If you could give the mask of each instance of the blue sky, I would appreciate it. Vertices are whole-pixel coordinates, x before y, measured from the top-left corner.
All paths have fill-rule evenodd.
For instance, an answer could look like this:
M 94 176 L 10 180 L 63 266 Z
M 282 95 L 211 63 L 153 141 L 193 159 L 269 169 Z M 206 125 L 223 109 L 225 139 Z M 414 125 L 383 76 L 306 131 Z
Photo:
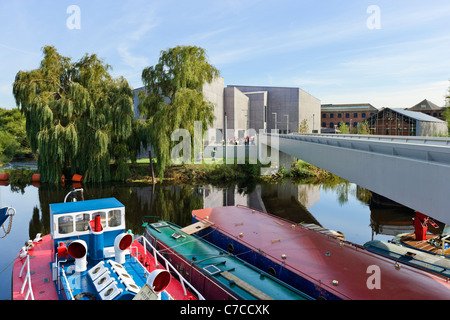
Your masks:
M 96 53 L 113 67 L 113 74 L 125 76 L 133 88 L 141 87 L 141 69 L 157 63 L 160 51 L 178 45 L 197 45 L 206 49 L 211 63 L 219 69 L 227 84 L 299 87 L 320 99 L 322 103 L 370 103 L 377 107 L 410 107 L 426 98 L 443 107 L 450 83 L 450 0 L 421 1 L 311 0 L 212 0 L 116 1 L 38 0 L 0 0 L 0 106 L 10 108 L 16 106 L 12 94 L 12 85 L 17 71 L 36 69 L 42 58 L 42 46 L 53 44 L 61 54 L 77 60 L 86 53 Z M 66 22 L 73 16 L 66 10 L 72 4 L 80 8 L 80 29 L 69 29 Z M 366 10 L 373 5 L 379 7 L 379 29 L 369 29 L 366 22 L 372 20 L 374 12 Z

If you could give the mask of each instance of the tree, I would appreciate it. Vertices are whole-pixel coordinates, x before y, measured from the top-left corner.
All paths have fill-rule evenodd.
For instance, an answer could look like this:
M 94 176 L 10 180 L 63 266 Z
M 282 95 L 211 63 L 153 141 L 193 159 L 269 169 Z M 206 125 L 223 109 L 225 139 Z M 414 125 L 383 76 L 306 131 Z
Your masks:
M 110 67 L 95 55 L 85 55 L 78 61 L 74 62 L 68 57 L 61 56 L 53 46 L 45 46 L 43 50 L 44 57 L 39 68 L 29 71 L 18 71 L 13 86 L 13 92 L 16 103 L 26 118 L 26 132 L 33 152 L 39 151 L 38 168 L 43 182 L 58 182 L 63 173 L 82 174 L 87 182 L 98 182 L 111 180 L 110 160 L 115 158 L 117 165 L 117 178 L 123 178 L 127 173 L 128 168 L 122 165 L 129 153 L 129 139 L 134 118 L 131 88 L 122 76 L 114 80 L 109 73 Z
M 0 164 L 9 162 L 13 157 L 20 157 L 29 156 L 30 152 L 29 142 L 26 136 L 25 125 L 25 119 L 18 108 L 10 110 L 0 108 Z
M 144 90 L 140 92 L 139 97 L 140 102 L 138 108 L 142 117 L 146 119 L 146 124 L 148 140 L 155 152 L 156 162 L 156 170 L 161 180 L 164 176 L 164 171 L 170 162 L 171 151 L 176 142 L 171 141 L 171 135 L 177 129 L 186 129 L 194 138 L 194 121 L 201 121 L 203 133 L 212 125 L 214 118 L 214 105 L 204 99 L 202 91 L 203 86 L 206 82 L 211 83 L 214 78 L 219 75 L 219 71 L 208 62 L 206 52 L 203 48 L 192 46 L 176 46 L 160 53 L 158 64 L 145 68 L 142 73 L 142 79 L 144 86 Z
M 448 127 L 449 131 L 449 136 L 450 134 L 450 86 L 448 92 L 448 93 L 446 97 L 446 104 L 444 112 L 443 110 L 443 115 L 447 122 Z
M 350 130 L 349 126 L 343 122 L 341 121 L 339 124 L 339 130 L 340 130 L 342 134 L 349 134 Z
M 370 133 L 370 127 L 367 121 L 362 121 L 364 122 L 360 122 L 357 126 L 357 132 L 358 134 L 369 135 Z
M 301 133 L 307 133 L 309 132 L 309 128 L 307 119 L 304 119 L 299 123 L 298 128 L 298 132 Z

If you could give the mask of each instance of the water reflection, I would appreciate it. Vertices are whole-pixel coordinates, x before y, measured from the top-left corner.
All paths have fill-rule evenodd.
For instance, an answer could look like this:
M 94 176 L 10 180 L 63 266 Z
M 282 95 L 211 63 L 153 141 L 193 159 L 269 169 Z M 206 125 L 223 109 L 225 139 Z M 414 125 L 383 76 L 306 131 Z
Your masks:
M 115 197 L 126 206 L 126 228 L 131 230 L 136 234 L 142 234 L 142 221 L 149 222 L 160 220 L 167 220 L 182 226 L 190 225 L 192 210 L 216 206 L 245 205 L 297 222 L 314 223 L 323 227 L 343 232 L 348 240 L 360 244 L 373 239 L 387 241 L 399 233 L 410 232 L 414 230 L 412 218 L 415 214 L 412 210 L 391 202 L 356 185 L 343 180 L 335 181 L 328 183 L 294 182 L 288 180 L 275 184 L 259 184 L 218 186 L 160 185 L 142 185 L 118 184 L 84 185 L 84 199 Z M 0 240 L 1 249 L 0 268 L 6 267 L 16 255 L 26 240 L 33 239 L 37 233 L 48 234 L 50 230 L 49 204 L 61 202 L 73 186 L 43 185 L 38 188 L 31 186 L 11 186 L 0 186 L 0 205 L 10 205 L 17 211 L 11 232 L 6 238 Z M 0 277 L 0 299 L 8 299 L 10 292 L 10 271 L 4 271 Z M 440 232 L 430 229 L 431 232 Z
M 413 210 L 391 202 L 384 198 L 372 193 L 368 190 L 346 181 L 330 184 L 298 184 L 288 180 L 277 184 L 260 184 L 247 188 L 236 185 L 221 187 L 208 185 L 204 186 L 172 185 L 147 185 L 109 184 L 84 186 L 84 199 L 115 197 L 126 206 L 127 228 L 138 234 L 142 232 L 142 223 L 160 220 L 171 221 L 181 226 L 191 224 L 191 210 L 209 207 L 243 205 L 273 214 L 297 223 L 312 223 L 332 229 L 346 229 L 348 233 L 359 232 L 361 228 L 370 228 L 371 236 L 361 241 L 371 240 L 376 235 L 384 235 L 393 236 L 401 233 L 413 231 Z M 28 231 L 31 240 L 37 233 L 46 234 L 50 233 L 49 204 L 62 202 L 66 194 L 71 190 L 72 186 L 50 185 L 43 185 L 38 188 L 38 205 L 33 206 Z M 10 192 L 19 193 L 26 197 L 26 187 L 10 186 Z M 365 226 L 361 221 L 356 227 L 353 222 L 361 216 L 369 220 Z M 350 226 L 356 230 L 349 230 Z M 330 195 L 335 198 L 330 200 Z
M 168 220 L 180 225 L 190 224 L 191 218 L 189 213 L 195 209 L 199 209 L 203 207 L 202 197 L 197 188 L 189 186 L 138 186 L 123 184 L 105 184 L 101 185 L 93 185 L 83 186 L 85 200 L 102 198 L 115 197 L 126 206 L 126 227 L 136 233 L 142 233 L 142 225 L 143 221 L 154 220 Z M 33 207 L 33 216 L 30 222 L 29 233 L 29 237 L 33 238 L 36 233 L 48 234 L 50 231 L 50 219 L 49 204 L 62 202 L 67 193 L 71 190 L 71 186 L 65 187 L 57 185 L 44 185 L 39 188 L 39 207 Z

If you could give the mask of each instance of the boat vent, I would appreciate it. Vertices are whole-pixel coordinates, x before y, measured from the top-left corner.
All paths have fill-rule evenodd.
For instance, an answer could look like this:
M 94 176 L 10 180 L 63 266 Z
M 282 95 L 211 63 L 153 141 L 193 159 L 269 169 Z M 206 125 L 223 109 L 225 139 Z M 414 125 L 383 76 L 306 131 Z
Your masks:
M 121 264 L 111 260 L 108 260 L 109 265 L 110 264 L 112 268 L 119 278 L 121 283 L 125 286 L 127 290 L 134 293 L 138 293 L 140 289 L 140 287 L 136 285 L 136 284 L 132 277 Z
M 154 228 L 158 228 L 167 227 L 169 226 L 167 222 L 157 222 L 159 223 L 154 223 L 150 225 Z
M 205 270 L 209 274 L 213 276 L 217 274 L 222 272 L 223 271 L 216 266 L 214 265 L 209 265 L 203 268 L 203 270 Z

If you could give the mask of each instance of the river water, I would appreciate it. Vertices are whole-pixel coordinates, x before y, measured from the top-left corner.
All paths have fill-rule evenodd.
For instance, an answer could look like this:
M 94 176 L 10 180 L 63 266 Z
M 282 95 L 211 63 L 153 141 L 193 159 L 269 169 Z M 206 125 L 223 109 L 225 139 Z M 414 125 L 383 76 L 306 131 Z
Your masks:
M 295 222 L 314 223 L 323 227 L 343 232 L 347 240 L 361 245 L 372 239 L 387 241 L 397 234 L 414 230 L 412 222 L 413 211 L 403 207 L 381 204 L 378 197 L 352 183 L 342 182 L 331 185 L 323 184 L 312 184 L 283 180 L 276 184 L 250 184 L 246 186 L 233 185 L 226 187 L 178 185 L 174 186 L 160 185 L 153 186 L 149 185 L 109 184 L 84 186 L 84 199 L 115 197 L 126 206 L 126 227 L 136 234 L 142 234 L 142 223 L 163 220 L 171 221 L 181 226 L 185 226 L 191 223 L 191 212 L 195 209 L 227 205 L 241 204 L 271 213 Z M 0 240 L 0 300 L 11 299 L 11 284 L 12 262 L 26 241 L 35 237 L 36 233 L 49 234 L 49 204 L 63 201 L 66 194 L 71 190 L 72 186 L 34 186 L 16 187 L 0 185 L 0 207 L 9 206 L 15 208 L 17 214 L 13 217 L 11 232 Z M 0 237 L 5 235 L 4 230 L 0 228 Z M 3 227 L 8 227 L 8 219 Z

